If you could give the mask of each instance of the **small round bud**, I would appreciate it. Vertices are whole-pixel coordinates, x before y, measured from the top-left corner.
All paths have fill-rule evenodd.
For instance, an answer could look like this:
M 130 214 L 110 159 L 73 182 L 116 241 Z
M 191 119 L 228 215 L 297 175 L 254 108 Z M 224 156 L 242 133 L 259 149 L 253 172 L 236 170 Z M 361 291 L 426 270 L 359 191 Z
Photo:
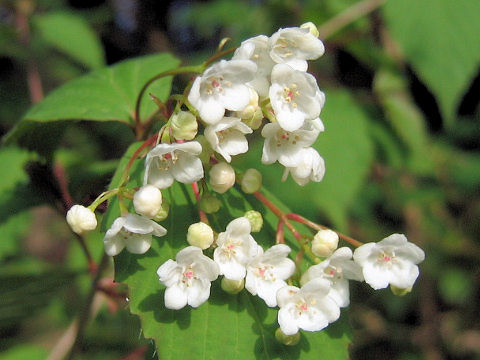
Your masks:
M 243 215 L 249 220 L 251 227 L 251 232 L 258 232 L 262 229 L 263 225 L 263 218 L 261 214 L 257 211 L 253 210 L 249 210 Z
M 78 234 L 81 234 L 88 231 L 93 230 L 97 227 L 97 221 L 94 212 L 88 208 L 80 205 L 73 205 L 68 211 L 66 216 L 66 220 L 69 225 L 74 232 Z
M 244 287 L 244 279 L 238 280 L 233 280 L 223 277 L 221 281 L 221 288 L 226 292 L 233 295 L 239 293 Z
M 168 217 L 170 208 L 170 203 L 166 200 L 164 199 L 162 202 L 160 210 L 157 213 L 153 219 L 153 220 L 158 221 L 162 221 L 166 219 Z
M 198 247 L 203 250 L 209 248 L 212 243 L 213 243 L 214 239 L 214 234 L 212 228 L 208 225 L 203 222 L 199 222 L 190 225 L 188 229 L 187 236 L 187 241 L 190 245 Z
M 409 293 L 411 292 L 412 288 L 413 287 L 411 287 L 404 289 L 396 287 L 397 286 L 390 285 L 390 288 L 393 294 L 397 296 L 404 296 Z
M 202 197 L 200 201 L 199 206 L 201 210 L 208 214 L 211 214 L 216 212 L 220 209 L 221 205 L 221 201 L 213 195 L 209 194 L 207 194 Z
M 337 249 L 338 245 L 339 238 L 336 232 L 331 230 L 327 229 L 318 231 L 314 238 L 312 242 L 312 251 L 316 256 L 323 257 L 328 257 Z
M 185 111 L 181 111 L 171 116 L 170 120 L 174 138 L 178 140 L 190 140 L 194 139 L 197 133 L 198 129 L 198 124 L 196 118 L 192 113 Z
M 262 185 L 262 174 L 257 170 L 253 168 L 249 168 L 244 174 L 241 180 L 241 188 L 243 192 L 250 194 L 259 191 Z
M 148 218 L 154 218 L 161 209 L 162 201 L 162 195 L 160 190 L 156 187 L 152 185 L 145 185 L 135 192 L 133 199 L 133 204 L 136 212 L 140 215 L 144 216 Z
M 300 340 L 300 334 L 298 331 L 296 334 L 292 335 L 285 335 L 281 329 L 282 328 L 278 328 L 275 333 L 275 338 L 281 343 L 285 345 L 292 346 L 293 346 L 298 344 Z
M 210 184 L 213 190 L 216 192 L 223 194 L 233 186 L 235 182 L 235 172 L 232 166 L 224 162 L 219 162 L 221 163 L 216 164 L 211 168 L 209 173 L 210 177 Z
M 316 26 L 316 25 L 311 22 L 308 22 L 301 25 L 300 28 L 304 28 L 308 29 L 311 34 L 318 38 L 319 36 L 319 32 Z
M 235 113 L 237 117 L 239 117 L 242 119 L 249 119 L 253 117 L 257 109 L 259 108 L 258 103 L 258 98 L 259 98 L 257 93 L 253 88 L 249 88 L 250 95 L 250 99 L 249 103 L 242 111 L 238 111 Z

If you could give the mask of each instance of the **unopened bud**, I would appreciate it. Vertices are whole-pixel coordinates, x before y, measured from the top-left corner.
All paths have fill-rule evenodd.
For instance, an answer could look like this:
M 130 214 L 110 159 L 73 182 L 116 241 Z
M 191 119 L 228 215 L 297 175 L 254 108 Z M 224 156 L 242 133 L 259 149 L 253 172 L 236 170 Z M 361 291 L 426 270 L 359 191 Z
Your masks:
M 318 38 L 319 36 L 319 32 L 316 26 L 316 25 L 311 22 L 308 22 L 301 25 L 300 28 L 304 28 L 308 29 L 311 34 Z
M 153 220 L 158 221 L 162 221 L 166 219 L 168 217 L 170 208 L 170 203 L 166 200 L 164 199 L 161 205 L 161 207 L 153 219 Z
M 211 214 L 216 212 L 220 209 L 221 205 L 221 201 L 213 195 L 209 194 L 207 194 L 202 197 L 200 201 L 199 206 L 201 210 L 208 214 Z
M 241 188 L 243 192 L 250 194 L 259 191 L 262 185 L 262 174 L 257 170 L 253 168 L 249 168 L 243 175 L 241 182 Z
M 412 287 L 406 288 L 399 288 L 395 286 L 391 285 L 390 284 L 390 288 L 393 294 L 397 296 L 404 296 L 412 291 Z
M 314 238 L 312 242 L 312 251 L 316 256 L 323 257 L 328 257 L 337 249 L 338 245 L 339 238 L 336 232 L 328 229 L 318 231 Z
M 250 223 L 251 227 L 251 232 L 258 232 L 262 229 L 263 225 L 263 218 L 260 212 L 253 210 L 248 210 L 244 215 L 244 217 L 248 219 Z
M 244 279 L 238 280 L 234 280 L 228 279 L 224 277 L 221 281 L 221 288 L 226 292 L 230 294 L 236 294 L 240 292 L 244 287 Z
M 133 199 L 133 204 L 136 212 L 139 214 L 148 218 L 154 218 L 161 209 L 162 201 L 162 195 L 160 190 L 156 187 L 152 185 L 145 185 L 135 192 Z
M 292 346 L 293 346 L 299 343 L 300 339 L 300 334 L 298 331 L 296 334 L 292 335 L 288 335 L 284 334 L 280 327 L 278 328 L 275 333 L 275 338 L 281 343 L 285 345 Z
M 219 162 L 221 163 L 216 164 L 211 168 L 209 173 L 210 177 L 210 184 L 213 190 L 216 192 L 223 194 L 233 186 L 235 182 L 235 172 L 232 166 L 224 162 Z
M 203 250 L 209 248 L 212 243 L 213 243 L 214 239 L 214 234 L 212 228 L 204 222 L 199 222 L 190 225 L 188 229 L 187 236 L 187 241 L 190 245 L 198 247 Z
M 249 88 L 250 94 L 250 99 L 249 103 L 242 111 L 238 111 L 236 112 L 236 116 L 240 117 L 242 119 L 249 119 L 253 117 L 257 109 L 259 108 L 258 103 L 258 95 L 256 91 L 252 88 Z
M 181 111 L 176 114 L 172 115 L 171 120 L 171 127 L 173 131 L 173 135 L 175 139 L 182 140 L 190 140 L 194 139 L 197 133 L 198 129 L 198 124 L 196 118 L 192 113 L 185 111 Z
M 257 107 L 254 112 L 252 116 L 248 118 L 242 118 L 242 122 L 246 124 L 248 126 L 253 130 L 255 130 L 259 128 L 262 124 L 263 116 L 264 118 L 263 113 L 260 107 Z
M 66 216 L 66 220 L 69 225 L 74 232 L 78 234 L 81 234 L 88 231 L 93 230 L 97 227 L 97 221 L 94 212 L 88 208 L 81 205 L 73 205 L 68 211 Z

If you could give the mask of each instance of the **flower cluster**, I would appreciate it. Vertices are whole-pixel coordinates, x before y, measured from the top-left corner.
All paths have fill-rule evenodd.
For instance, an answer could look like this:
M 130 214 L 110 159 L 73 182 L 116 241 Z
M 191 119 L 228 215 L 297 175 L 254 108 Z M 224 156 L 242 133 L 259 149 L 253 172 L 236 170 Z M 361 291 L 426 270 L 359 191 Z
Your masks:
M 185 237 L 188 244 L 171 259 L 160 265 L 157 271 L 160 282 L 165 286 L 164 303 L 168 309 L 181 309 L 187 305 L 198 307 L 209 299 L 212 282 L 222 275 L 222 288 L 232 294 L 245 290 L 262 299 L 268 307 L 279 307 L 278 320 L 281 336 L 294 336 L 299 330 L 318 331 L 339 319 L 340 309 L 350 304 L 349 280 L 364 281 L 376 290 L 390 286 L 408 293 L 419 275 L 418 265 L 424 258 L 424 252 L 400 234 L 394 234 L 379 242 L 360 245 L 354 252 L 348 247 L 338 248 L 339 235 L 299 216 L 291 218 L 319 231 L 314 236 L 297 234 L 287 217 L 258 191 L 262 188 L 262 174 L 256 169 L 249 169 L 241 175 L 230 165 L 233 156 L 246 153 L 250 147 L 246 136 L 258 129 L 264 140 L 261 162 L 265 164 L 279 163 L 285 167 L 283 181 L 290 173 L 295 182 L 302 186 L 311 181 L 320 182 L 325 172 L 324 160 L 312 146 L 325 127 L 319 118 L 325 99 L 314 77 L 307 72 L 307 60 L 315 60 L 323 54 L 324 48 L 313 25 L 307 24 L 300 27 L 280 29 L 270 37 L 262 35 L 243 41 L 230 60 L 221 60 L 205 69 L 190 85 L 189 92 L 181 96 L 159 133 L 144 143 L 152 146 L 146 155 L 142 188 L 126 189 L 124 180 L 118 187 L 103 194 L 87 208 L 76 204 L 68 211 L 67 220 L 73 230 L 80 235 L 97 227 L 94 211 L 98 204 L 117 194 L 122 215 L 116 219 L 104 236 L 105 252 L 116 257 L 125 247 L 131 254 L 145 254 L 150 248 L 154 237 L 164 236 L 168 230 L 157 223 L 168 216 L 168 203 L 163 199 L 162 190 L 169 188 L 175 181 L 192 185 L 198 204 L 201 221 L 190 225 Z M 275 244 L 266 249 L 258 244 L 252 234 L 261 231 L 263 223 L 262 214 L 252 209 L 243 216 L 235 219 L 217 233 L 209 226 L 207 215 L 218 211 L 222 203 L 214 195 L 228 192 L 237 181 L 245 194 L 253 194 L 280 218 Z M 285 242 L 283 227 L 286 223 L 301 246 L 294 261 L 288 257 L 292 250 Z M 302 274 L 300 264 L 305 251 L 313 264 Z M 135 213 L 130 212 L 123 202 L 125 198 L 131 199 Z

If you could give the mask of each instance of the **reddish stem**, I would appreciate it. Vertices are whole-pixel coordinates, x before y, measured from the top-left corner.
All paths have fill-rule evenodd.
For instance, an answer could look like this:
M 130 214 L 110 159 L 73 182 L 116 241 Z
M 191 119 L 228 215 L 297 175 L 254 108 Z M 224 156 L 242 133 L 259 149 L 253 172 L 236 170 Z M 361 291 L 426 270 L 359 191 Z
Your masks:
M 309 220 L 298 214 L 292 213 L 286 214 L 287 218 L 297 222 L 301 223 L 310 227 L 313 229 L 318 230 L 330 230 L 335 231 L 340 238 L 345 241 L 356 247 L 363 245 L 363 243 L 337 231 L 331 229 L 327 227 L 313 222 Z
M 276 244 L 283 244 L 285 243 L 284 234 L 284 222 L 280 220 L 279 219 L 278 225 L 276 237 Z
M 286 214 L 282 211 L 262 194 L 260 192 L 256 192 L 252 194 L 271 210 L 289 229 L 300 244 L 302 243 L 301 241 L 303 237 L 288 220 Z
M 132 157 L 129 161 L 124 171 L 120 185 L 121 185 L 125 182 L 127 178 L 131 168 L 135 160 L 139 157 L 143 150 L 149 146 L 150 146 L 155 143 L 158 137 L 158 133 L 154 135 L 145 141 L 144 142 L 135 152 Z
M 197 203 L 199 203 L 201 199 L 200 192 L 200 190 L 197 182 L 193 182 L 192 185 L 192 186 L 195 196 Z M 208 225 L 209 223 L 208 219 L 205 212 L 200 209 L 198 210 L 199 212 L 200 220 L 206 224 Z

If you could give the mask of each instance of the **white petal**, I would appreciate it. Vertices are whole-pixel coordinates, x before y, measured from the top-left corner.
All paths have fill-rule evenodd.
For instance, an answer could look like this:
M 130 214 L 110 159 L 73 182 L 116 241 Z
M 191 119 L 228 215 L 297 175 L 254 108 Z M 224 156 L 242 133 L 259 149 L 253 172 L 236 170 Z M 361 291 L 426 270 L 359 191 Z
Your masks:
M 152 235 L 139 235 L 135 236 L 130 236 L 125 242 L 128 251 L 134 254 L 143 254 L 149 250 L 151 246 L 152 239 Z
M 349 293 L 349 284 L 348 280 L 342 279 L 340 279 L 335 282 L 331 287 L 330 291 L 328 295 L 330 297 L 334 300 L 339 307 L 346 307 L 348 306 L 350 302 Z
M 182 183 L 192 183 L 199 180 L 204 177 L 203 167 L 201 161 L 198 157 L 186 153 L 178 156 L 177 162 L 172 166 L 171 171 L 174 178 L 178 181 Z
M 153 165 L 149 167 L 148 178 L 147 176 L 144 184 L 150 184 L 160 189 L 164 189 L 170 187 L 173 183 L 174 179 L 171 173 L 167 171 L 159 169 L 158 167 L 154 165 L 155 159 L 152 163 Z
M 199 112 L 201 118 L 208 124 L 214 124 L 221 120 L 225 113 L 225 107 L 221 102 L 217 101 L 212 97 L 208 97 L 203 101 L 200 104 L 197 108 Z
M 278 322 L 282 331 L 286 335 L 293 335 L 297 333 L 299 329 L 297 324 L 297 320 L 293 314 L 295 310 L 295 304 L 289 304 L 280 308 L 278 314 Z
M 177 263 L 174 260 L 170 259 L 163 264 L 158 268 L 157 273 L 161 282 L 163 283 L 169 279 L 171 275 L 170 275 L 172 271 L 173 271 L 178 267 Z
M 165 303 L 165 308 L 177 310 L 182 308 L 187 305 L 187 292 L 179 286 L 173 285 L 175 286 L 168 287 L 165 291 L 165 297 L 164 295 Z
M 376 247 L 376 244 L 372 242 L 373 243 L 367 243 L 362 245 L 356 249 L 355 250 L 353 256 L 355 262 L 362 266 L 367 262 L 369 258 Z
M 110 256 L 114 256 L 118 254 L 122 251 L 125 246 L 124 242 L 123 241 L 120 237 L 115 236 L 107 238 L 106 236 L 104 239 L 104 246 L 106 254 Z
M 365 280 L 372 288 L 376 290 L 385 288 L 389 285 L 391 278 L 391 273 L 385 269 L 381 268 L 373 263 L 368 263 L 368 262 L 363 265 L 363 273 Z
M 210 289 L 211 285 L 209 281 L 204 282 L 197 280 L 191 286 L 187 288 L 188 300 L 189 305 L 195 308 L 207 301 L 210 295 Z
M 284 287 L 279 289 L 276 294 L 278 306 L 283 307 L 287 305 L 298 293 L 301 290 L 297 287 L 293 286 L 286 286 Z

